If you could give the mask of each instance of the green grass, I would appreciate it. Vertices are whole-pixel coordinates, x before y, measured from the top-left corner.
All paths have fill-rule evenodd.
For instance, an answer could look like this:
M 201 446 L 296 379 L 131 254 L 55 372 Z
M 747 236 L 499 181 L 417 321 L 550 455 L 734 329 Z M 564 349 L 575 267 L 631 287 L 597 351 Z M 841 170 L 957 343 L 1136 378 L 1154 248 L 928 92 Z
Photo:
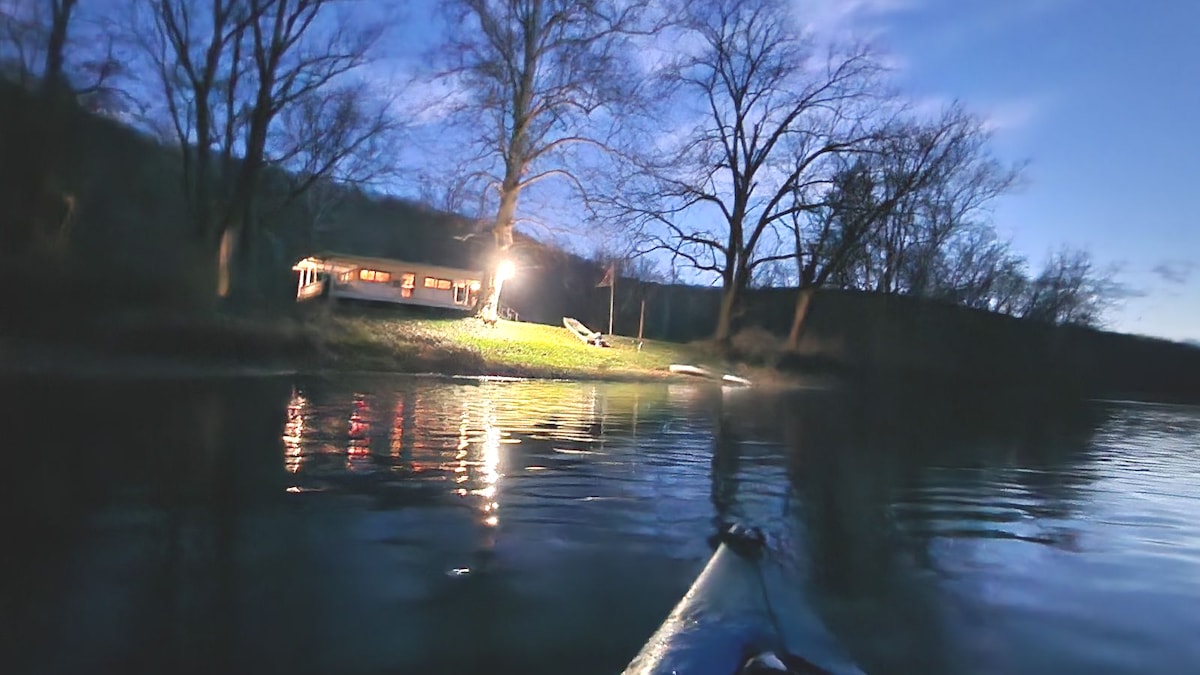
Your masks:
M 598 347 L 583 342 L 565 327 L 502 320 L 491 327 L 472 317 L 435 315 L 410 309 L 315 305 L 295 315 L 244 317 L 213 312 L 201 313 L 150 311 L 103 312 L 80 324 L 80 330 L 53 332 L 54 340 L 18 335 L 6 336 L 25 345 L 77 350 L 77 360 L 116 364 L 139 358 L 164 363 L 242 367 L 270 366 L 313 371 L 364 371 L 461 375 L 641 381 L 670 378 L 669 365 L 678 363 L 708 366 L 718 372 L 736 372 L 761 382 L 773 374 L 729 363 L 705 343 L 683 344 L 646 340 L 639 346 L 636 338 L 609 336 L 610 347 Z M 56 357 L 44 354 L 41 358 L 54 361 Z
M 644 341 L 639 351 L 636 339 L 617 336 L 610 338 L 611 347 L 603 348 L 585 344 L 564 327 L 505 321 L 490 327 L 473 318 L 434 318 L 385 310 L 334 312 L 323 319 L 326 365 L 336 368 L 458 374 L 580 378 L 647 379 L 666 377 L 670 363 L 713 363 L 713 359 L 699 346 L 650 341 Z

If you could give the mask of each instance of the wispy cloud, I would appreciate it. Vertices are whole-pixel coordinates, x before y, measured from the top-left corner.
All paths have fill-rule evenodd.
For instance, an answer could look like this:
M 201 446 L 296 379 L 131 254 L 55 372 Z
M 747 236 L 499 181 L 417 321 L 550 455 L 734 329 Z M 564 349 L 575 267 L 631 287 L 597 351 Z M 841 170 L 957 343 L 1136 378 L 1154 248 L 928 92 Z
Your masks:
M 1150 291 L 1143 288 L 1119 281 L 1112 281 L 1106 289 L 1107 295 L 1116 301 L 1146 298 L 1150 296 Z
M 913 9 L 918 5 L 918 0 L 794 0 L 798 19 L 805 29 L 822 36 L 847 37 L 871 37 L 882 31 L 884 21 L 888 16 Z
M 1196 266 L 1195 261 L 1175 260 L 1164 260 L 1151 269 L 1151 272 L 1165 282 L 1170 284 L 1179 285 L 1183 285 L 1187 283 Z
M 984 129 L 991 132 L 1007 132 L 1023 130 L 1037 123 L 1050 107 L 1049 98 L 1036 96 L 1025 96 L 992 103 L 984 103 L 968 100 L 962 102 L 968 110 L 978 116 Z M 955 99 L 950 96 L 934 93 L 912 97 L 907 103 L 906 109 L 920 119 L 934 120 L 955 103 Z
M 1007 0 L 1003 2 L 973 2 L 964 3 L 958 0 L 928 0 L 939 5 L 927 14 L 937 25 L 936 33 L 930 33 L 930 38 L 943 43 L 942 47 L 969 48 L 979 39 L 1021 29 L 1030 25 L 1045 21 L 1048 14 L 1066 11 L 1080 0 Z
M 1033 124 L 1043 113 L 1047 105 L 1045 100 L 1035 97 L 1023 97 L 983 107 L 984 126 L 987 130 L 995 132 L 1018 131 L 1026 128 Z

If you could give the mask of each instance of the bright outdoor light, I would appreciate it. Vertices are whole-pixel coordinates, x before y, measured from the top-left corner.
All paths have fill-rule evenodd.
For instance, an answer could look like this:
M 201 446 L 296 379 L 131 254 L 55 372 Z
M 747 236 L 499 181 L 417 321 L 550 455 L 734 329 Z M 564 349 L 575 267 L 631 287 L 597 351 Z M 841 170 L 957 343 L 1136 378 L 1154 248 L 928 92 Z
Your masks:
M 511 260 L 504 260 L 498 265 L 496 273 L 496 280 L 501 282 L 511 278 L 515 272 L 515 267 Z

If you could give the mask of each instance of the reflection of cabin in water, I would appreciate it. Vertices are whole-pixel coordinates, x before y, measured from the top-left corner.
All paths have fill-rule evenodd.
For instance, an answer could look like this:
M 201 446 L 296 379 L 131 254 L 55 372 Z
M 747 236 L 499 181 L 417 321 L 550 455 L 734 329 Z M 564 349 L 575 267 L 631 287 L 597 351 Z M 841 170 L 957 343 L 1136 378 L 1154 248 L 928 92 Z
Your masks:
M 296 263 L 292 269 L 298 273 L 297 301 L 327 296 L 333 299 L 348 299 L 418 305 L 467 310 L 473 306 L 480 287 L 481 272 L 392 259 L 329 253 L 308 257 Z

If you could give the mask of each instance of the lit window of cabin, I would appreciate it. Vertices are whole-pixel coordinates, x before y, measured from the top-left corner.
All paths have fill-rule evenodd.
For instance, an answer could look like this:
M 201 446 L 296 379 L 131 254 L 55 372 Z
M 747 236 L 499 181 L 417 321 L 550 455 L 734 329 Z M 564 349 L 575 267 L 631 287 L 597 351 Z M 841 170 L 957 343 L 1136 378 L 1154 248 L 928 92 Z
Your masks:
M 440 279 L 432 277 L 425 277 L 424 282 L 424 287 L 429 288 L 434 288 L 438 290 L 451 290 L 453 283 L 447 279 Z
M 385 271 L 366 269 L 359 269 L 359 279 L 362 281 L 382 283 L 386 283 L 390 281 L 391 277 L 390 273 Z

